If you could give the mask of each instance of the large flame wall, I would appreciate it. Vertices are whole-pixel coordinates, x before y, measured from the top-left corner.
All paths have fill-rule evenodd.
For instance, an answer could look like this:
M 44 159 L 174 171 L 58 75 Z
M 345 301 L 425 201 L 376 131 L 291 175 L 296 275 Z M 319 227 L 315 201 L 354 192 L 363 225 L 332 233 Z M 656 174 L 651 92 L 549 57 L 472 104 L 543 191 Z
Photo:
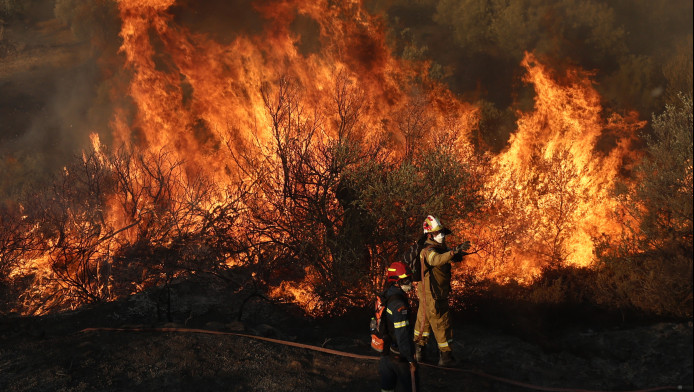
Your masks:
M 401 142 L 406 138 L 394 124 L 413 101 L 425 96 L 425 112 L 432 120 L 431 128 L 455 132 L 454 142 L 461 159 L 467 159 L 472 149 L 468 136 L 480 117 L 477 109 L 426 76 L 426 64 L 406 62 L 390 54 L 381 21 L 363 10 L 361 2 L 304 1 L 296 0 L 260 2 L 253 8 L 265 27 L 255 35 L 236 34 L 223 42 L 179 24 L 170 10 L 177 4 L 174 0 L 118 0 L 118 8 L 122 24 L 120 35 L 128 80 L 127 91 L 114 91 L 112 96 L 127 95 L 131 106 L 116 107 L 112 124 L 114 144 L 154 154 L 173 152 L 170 162 L 184 162 L 183 168 L 171 167 L 170 172 L 187 178 L 176 183 L 184 187 L 200 176 L 214 180 L 220 189 L 244 178 L 235 165 L 235 155 L 268 145 L 273 124 L 268 112 L 273 106 L 262 91 L 279 88 L 282 78 L 291 79 L 300 95 L 301 111 L 313 120 L 322 137 L 330 139 L 337 134 L 335 100 L 340 80 L 348 80 L 363 105 L 358 129 L 364 141 L 384 132 Z M 622 116 L 603 112 L 600 96 L 591 85 L 590 75 L 576 70 L 554 73 L 529 53 L 521 65 L 525 70 L 525 82 L 534 86 L 534 109 L 518 113 L 517 129 L 502 153 L 487 158 L 491 165 L 478 169 L 485 176 L 484 205 L 478 212 L 477 225 L 457 224 L 460 233 L 473 239 L 479 253 L 466 259 L 480 276 L 531 281 L 543 268 L 553 265 L 589 266 L 593 260 L 593 238 L 603 233 L 616 234 L 620 229 L 612 214 L 617 204 L 609 193 L 630 155 L 630 144 L 636 130 L 644 126 L 635 113 Z M 126 216 L 117 201 L 111 201 L 108 221 L 126 229 L 113 233 L 112 240 L 133 236 L 142 217 Z M 288 287 L 285 283 L 275 292 L 278 296 L 294 290 L 296 298 L 311 298 L 310 287 Z M 298 18 L 315 25 L 312 38 L 292 26 Z M 216 206 L 215 194 L 209 194 L 208 207 Z M 299 49 L 309 40 L 312 47 Z M 396 151 L 403 143 L 390 145 Z

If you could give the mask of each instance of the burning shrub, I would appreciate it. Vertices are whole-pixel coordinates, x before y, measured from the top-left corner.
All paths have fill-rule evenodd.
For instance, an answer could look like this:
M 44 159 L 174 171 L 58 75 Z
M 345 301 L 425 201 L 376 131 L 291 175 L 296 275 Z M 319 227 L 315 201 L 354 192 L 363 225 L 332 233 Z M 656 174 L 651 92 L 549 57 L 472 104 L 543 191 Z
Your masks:
M 11 299 L 17 298 L 18 294 L 14 292 L 19 289 L 14 281 L 16 278 L 13 273 L 20 264 L 24 257 L 33 253 L 35 244 L 31 237 L 32 228 L 23 215 L 23 208 L 17 203 L 6 202 L 0 204 L 0 298 L 4 305 L 0 308 L 0 312 L 10 311 L 12 303 Z
M 618 238 L 600 238 L 597 253 L 600 261 L 601 275 L 602 300 L 661 314 L 692 317 L 692 264 L 693 260 L 692 157 L 693 140 L 692 101 L 690 96 L 680 95 L 680 105 L 668 105 L 663 113 L 653 118 L 654 136 L 647 138 L 647 155 L 635 170 L 638 180 L 632 188 L 623 185 L 618 189 L 622 202 L 624 216 L 629 217 L 624 222 L 624 234 Z
M 381 283 L 383 267 L 394 259 L 420 229 L 421 220 L 427 214 L 434 213 L 452 221 L 463 217 L 471 211 L 478 200 L 479 180 L 472 174 L 473 168 L 461 158 L 454 142 L 459 135 L 451 129 L 434 131 L 433 108 L 420 96 L 410 101 L 411 111 L 406 105 L 395 114 L 394 129 L 404 136 L 404 146 L 399 157 L 397 146 L 386 147 L 382 133 L 371 137 L 359 136 L 361 128 L 366 126 L 362 117 L 363 96 L 342 73 L 336 79 L 333 107 L 320 112 L 305 113 L 302 92 L 293 80 L 282 76 L 273 88 L 268 85 L 262 90 L 266 111 L 271 121 L 270 145 L 258 144 L 253 151 L 260 151 L 259 155 L 241 155 L 238 160 L 253 186 L 244 202 L 249 207 L 248 234 L 253 244 L 252 258 L 256 260 L 264 281 L 276 289 L 273 295 L 292 297 L 324 314 L 362 301 L 366 293 Z M 432 116 L 428 120 L 416 119 L 405 113 L 418 113 L 418 117 Z M 297 282 L 294 286 L 286 284 L 287 280 Z M 323 124 L 332 125 L 323 130 Z M 335 301 L 338 297 L 347 301 Z
M 21 254 L 22 265 L 18 273 L 33 277 L 33 286 L 24 293 L 18 306 L 28 313 L 36 313 L 121 297 L 154 285 L 166 285 L 174 278 L 184 273 L 214 272 L 225 267 L 228 260 L 244 249 L 236 228 L 243 187 L 222 189 L 189 166 L 185 172 L 182 165 L 163 150 L 159 154 L 137 153 L 122 147 L 111 153 L 96 141 L 93 148 L 64 168 L 61 176 L 47 189 L 38 189 L 26 203 L 27 218 L 11 217 L 3 207 L 0 223 L 0 260 L 5 268 L 15 267 Z M 35 252 L 29 252 L 29 241 L 21 233 L 36 241 Z
M 166 286 L 176 277 L 186 273 L 213 273 L 226 266 L 227 262 L 244 249 L 243 238 L 238 235 L 237 224 L 241 209 L 241 195 L 245 192 L 243 187 L 222 189 L 205 175 L 190 168 L 185 169 L 181 161 L 173 160 L 164 150 L 158 154 L 135 153 L 122 149 L 111 157 L 113 171 L 118 179 L 116 191 L 112 200 L 115 204 L 114 216 L 118 219 L 123 235 L 118 236 L 118 246 L 113 252 L 113 264 L 114 286 L 121 295 L 138 291 L 143 288 L 162 284 Z
M 14 203 L 2 203 L 0 206 L 0 282 L 7 278 L 11 270 L 20 260 L 23 253 L 27 251 L 26 246 L 27 236 L 29 229 L 21 216 L 22 212 L 20 206 Z
M 343 228 L 352 224 L 355 217 L 350 211 L 342 177 L 346 168 L 366 158 L 366 152 L 355 139 L 354 126 L 359 120 L 360 102 L 356 91 L 345 78 L 338 78 L 335 97 L 336 138 L 322 134 L 320 113 L 305 114 L 300 87 L 288 77 L 281 77 L 273 89 L 268 83 L 262 91 L 266 111 L 271 121 L 271 141 L 268 147 L 258 142 L 257 149 L 260 153 L 255 155 L 243 154 L 239 162 L 253 185 L 244 202 L 249 208 L 250 218 L 246 222 L 245 233 L 252 239 L 253 249 L 251 257 L 257 261 L 264 281 L 274 286 L 285 280 L 312 282 L 312 293 L 327 300 L 341 295 L 362 276 L 358 271 L 368 271 L 368 261 L 351 234 L 343 232 Z
M 36 233 L 43 253 L 53 275 L 49 280 L 55 280 L 59 293 L 51 292 L 42 293 L 47 296 L 64 297 L 61 301 L 79 303 L 99 301 L 108 297 L 107 290 L 108 276 L 104 274 L 103 268 L 108 259 L 110 248 L 108 240 L 113 237 L 113 230 L 108 223 L 107 210 L 107 199 L 113 190 L 114 182 L 109 169 L 97 152 L 92 150 L 83 154 L 82 158 L 65 167 L 62 173 L 49 189 L 41 189 L 28 204 L 29 220 L 36 224 Z

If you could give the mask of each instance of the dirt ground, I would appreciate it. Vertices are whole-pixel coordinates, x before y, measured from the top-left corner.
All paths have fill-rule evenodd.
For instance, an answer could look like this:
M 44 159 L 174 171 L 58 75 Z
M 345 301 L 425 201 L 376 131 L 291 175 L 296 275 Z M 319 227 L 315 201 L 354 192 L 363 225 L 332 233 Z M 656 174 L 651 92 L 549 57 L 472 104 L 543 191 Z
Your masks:
M 86 328 L 101 327 L 142 328 L 158 327 L 197 328 L 213 331 L 244 333 L 370 356 L 377 355 L 370 348 L 367 327 L 368 313 L 358 311 L 341 317 L 317 321 L 302 316 L 294 307 L 248 296 L 248 292 L 232 293 L 184 284 L 172 289 L 171 312 L 165 312 L 161 294 L 146 293 L 124 300 L 60 314 L 34 318 L 6 316 L 0 320 L 0 390 L 11 392 L 48 391 L 379 391 L 377 367 L 375 359 L 356 359 L 234 335 L 175 332 L 81 331 Z M 547 337 L 529 336 L 522 327 L 517 334 L 510 332 L 503 315 L 496 326 L 461 317 L 456 318 L 454 350 L 461 362 L 455 370 L 421 366 L 422 391 L 492 391 L 507 392 L 564 388 L 570 390 L 623 391 L 692 384 L 692 322 L 664 322 L 603 328 L 567 327 Z M 428 355 L 435 358 L 435 347 L 430 345 Z

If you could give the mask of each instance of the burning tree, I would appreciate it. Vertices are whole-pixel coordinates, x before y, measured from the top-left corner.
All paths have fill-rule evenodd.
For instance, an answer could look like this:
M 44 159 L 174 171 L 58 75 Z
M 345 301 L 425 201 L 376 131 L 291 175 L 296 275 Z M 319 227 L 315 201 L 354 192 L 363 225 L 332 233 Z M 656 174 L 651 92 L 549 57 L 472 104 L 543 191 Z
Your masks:
M 49 286 L 43 300 L 27 302 L 37 302 L 46 310 L 68 303 L 78 304 L 98 301 L 108 298 L 107 289 L 108 276 L 103 273 L 103 267 L 109 260 L 114 229 L 108 224 L 107 209 L 107 198 L 111 194 L 114 185 L 106 163 L 92 150 L 64 168 L 60 177 L 54 181 L 51 187 L 33 195 L 27 202 L 28 220 L 36 226 L 34 232 L 39 242 L 43 261 L 50 269 L 51 275 L 38 274 L 37 278 L 42 280 L 44 285 Z M 41 292 L 31 291 L 30 295 L 41 295 Z
M 263 280 L 271 285 L 280 285 L 273 295 L 300 298 L 311 312 L 342 311 L 334 305 L 339 297 L 346 303 L 359 303 L 372 288 L 381 284 L 383 267 L 399 256 L 399 251 L 410 242 L 426 213 L 436 213 L 452 219 L 465 216 L 475 205 L 479 183 L 473 181 L 472 169 L 456 154 L 452 129 L 433 131 L 433 117 L 428 127 L 418 126 L 416 139 L 405 135 L 405 152 L 400 155 L 388 143 L 384 133 L 364 137 L 363 94 L 345 74 L 337 76 L 331 105 L 323 111 L 306 112 L 305 98 L 295 81 L 282 76 L 273 89 L 266 86 L 263 91 L 265 107 L 270 119 L 272 137 L 267 145 L 258 139 L 251 154 L 242 154 L 236 159 L 252 186 L 245 203 L 249 207 L 248 232 L 254 250 L 251 256 L 264 272 Z M 425 107 L 421 97 L 416 97 L 411 104 L 422 113 L 433 115 L 433 107 Z M 396 113 L 408 111 L 406 107 Z
M 347 78 L 343 76 L 337 79 L 334 96 L 336 137 L 329 137 L 322 121 L 332 121 L 324 118 L 322 112 L 308 109 L 298 84 L 288 77 L 281 77 L 273 88 L 267 83 L 262 90 L 263 101 L 271 124 L 269 144 L 257 139 L 250 153 L 243 153 L 236 159 L 252 187 L 244 203 L 248 206 L 247 233 L 254 250 L 250 257 L 262 267 L 264 281 L 271 284 L 300 280 L 305 277 L 313 286 L 312 292 L 325 300 L 349 291 L 344 289 L 355 284 L 357 275 L 347 272 L 354 268 L 369 268 L 355 265 L 364 259 L 358 252 L 352 252 L 341 239 L 345 211 L 338 196 L 342 190 L 342 176 L 347 167 L 367 157 L 357 141 L 354 129 L 359 120 L 360 105 L 356 91 Z
M 0 205 L 0 298 L 6 298 L 5 305 L 0 311 L 9 311 L 14 302 L 9 299 L 21 294 L 21 289 L 25 289 L 24 285 L 15 281 L 21 278 L 21 274 L 17 273 L 18 268 L 26 258 L 37 257 L 40 253 L 37 248 L 36 240 L 33 234 L 32 226 L 27 220 L 21 205 L 17 203 L 5 202 Z
M 664 112 L 653 117 L 653 135 L 646 138 L 648 145 L 645 158 L 635 167 L 636 182 L 632 184 L 622 184 L 616 190 L 622 203 L 620 211 L 624 230 L 621 236 L 599 238 L 598 255 L 601 262 L 599 301 L 661 314 L 692 317 L 692 308 L 693 216 L 692 156 L 693 142 L 692 100 L 690 95 L 681 94 L 679 105 L 667 105 Z

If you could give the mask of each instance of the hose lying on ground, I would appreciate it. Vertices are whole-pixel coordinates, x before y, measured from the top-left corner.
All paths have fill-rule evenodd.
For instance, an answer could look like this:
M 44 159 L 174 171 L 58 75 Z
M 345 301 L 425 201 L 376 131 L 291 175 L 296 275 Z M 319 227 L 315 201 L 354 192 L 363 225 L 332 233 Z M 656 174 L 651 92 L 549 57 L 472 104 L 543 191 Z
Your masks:
M 188 333 L 195 333 L 236 336 L 259 340 L 331 354 L 358 359 L 373 360 L 380 360 L 379 356 L 362 355 L 310 345 L 277 339 L 247 334 L 199 329 L 181 328 L 85 328 L 78 333 L 108 331 L 131 332 L 165 332 Z M 430 364 L 422 363 L 419 365 L 449 371 L 464 372 L 508 384 L 535 390 L 553 392 L 608 392 L 606 391 L 565 388 L 544 387 L 492 375 L 476 370 L 445 367 Z M 652 392 L 670 390 L 692 390 L 692 386 L 675 385 L 677 386 L 663 386 L 646 389 L 633 390 L 619 392 Z

